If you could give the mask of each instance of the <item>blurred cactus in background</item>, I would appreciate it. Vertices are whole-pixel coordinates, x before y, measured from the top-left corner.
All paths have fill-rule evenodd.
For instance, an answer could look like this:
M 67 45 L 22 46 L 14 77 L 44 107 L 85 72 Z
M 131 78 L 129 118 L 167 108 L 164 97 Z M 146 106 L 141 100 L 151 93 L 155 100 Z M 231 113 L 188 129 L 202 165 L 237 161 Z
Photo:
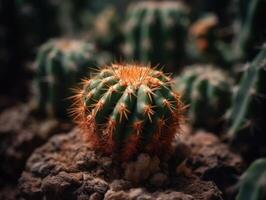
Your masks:
M 188 66 L 175 80 L 175 89 L 182 94 L 182 98 L 185 103 L 189 105 L 188 114 L 191 125 L 198 128 L 202 128 L 213 131 L 222 130 L 221 128 L 225 121 L 224 115 L 229 107 L 232 93 L 232 81 L 228 75 L 220 69 L 216 69 L 212 66 Z
M 266 198 L 266 158 L 262 158 L 257 160 L 251 164 L 251 165 L 242 176 L 240 180 L 239 185 L 240 189 L 238 194 L 237 195 L 236 200 L 265 200 Z
M 149 1 L 145 2 L 141 2 L 131 5 L 128 10 L 126 23 L 125 24 L 125 40 L 126 44 L 124 49 L 126 57 L 130 60 L 137 60 L 146 63 L 150 62 L 154 65 L 159 64 L 167 66 L 166 71 L 177 71 L 181 69 L 176 66 L 183 64 L 185 57 L 185 46 L 187 34 L 187 30 L 189 23 L 188 10 L 181 2 L 165 1 Z
M 228 68 L 233 60 L 233 57 L 229 46 L 219 39 L 217 29 L 219 25 L 218 19 L 215 15 L 211 14 L 206 14 L 206 15 L 197 20 L 194 24 L 191 25 L 190 30 L 190 43 L 188 49 L 188 53 L 192 61 L 197 62 L 211 64 L 215 64 L 224 67 Z
M 239 28 L 236 34 L 236 47 L 235 52 L 238 59 L 246 61 L 254 58 L 259 51 L 259 50 L 262 45 L 266 40 L 266 11 L 265 13 L 266 7 L 266 0 L 249 0 L 251 1 L 243 0 L 237 0 L 238 14 L 238 18 Z
M 116 13 L 119 11 L 114 8 L 116 7 L 107 7 L 107 8 L 97 15 L 95 19 L 93 24 L 93 28 L 94 32 L 92 36 L 98 48 L 106 51 L 111 52 L 116 59 L 120 59 L 121 52 L 121 48 L 123 40 L 121 21 L 119 15 Z
M 265 131 L 266 125 L 265 121 L 266 105 L 266 87 L 265 83 L 266 79 L 266 47 L 264 46 L 260 53 L 256 57 L 251 64 L 247 65 L 240 81 L 232 103 L 229 118 L 229 122 L 230 126 L 228 131 L 229 133 L 229 137 L 233 139 L 234 145 L 239 144 L 243 144 L 236 148 L 245 153 L 249 153 L 255 155 L 266 155 L 266 136 Z M 250 150 L 253 152 L 246 152 Z M 243 148 L 245 149 L 241 149 L 240 146 Z
M 66 98 L 71 96 L 71 90 L 80 80 L 88 74 L 90 68 L 92 68 L 100 64 L 105 64 L 105 58 L 97 54 L 95 49 L 92 44 L 85 43 L 82 41 L 70 39 L 55 39 L 49 41 L 40 47 L 36 62 L 37 71 L 35 79 L 35 92 L 34 107 L 37 112 L 49 116 L 65 118 L 69 104 Z
M 74 116 L 84 132 L 89 137 L 89 141 L 94 144 L 95 148 L 98 148 L 109 154 L 118 154 L 121 160 L 126 160 L 141 152 L 154 153 L 157 155 L 163 155 L 171 149 L 171 143 L 179 131 L 183 116 L 183 106 L 180 100 L 180 95 L 172 90 L 171 85 L 171 79 L 161 72 L 145 66 L 122 64 L 115 64 L 110 67 L 103 68 L 92 78 L 84 81 L 83 89 L 79 91 L 75 97 L 75 103 L 73 107 Z

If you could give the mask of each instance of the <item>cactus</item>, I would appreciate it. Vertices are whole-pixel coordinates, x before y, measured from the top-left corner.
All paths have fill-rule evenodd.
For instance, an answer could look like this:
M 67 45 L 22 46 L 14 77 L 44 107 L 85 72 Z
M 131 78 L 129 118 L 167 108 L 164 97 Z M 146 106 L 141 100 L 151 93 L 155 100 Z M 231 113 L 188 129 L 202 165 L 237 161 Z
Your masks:
M 216 131 L 223 124 L 224 120 L 224 116 L 230 104 L 232 81 L 228 77 L 226 73 L 219 69 L 216 69 L 211 66 L 191 66 L 184 70 L 179 77 L 175 79 L 175 86 L 177 91 L 181 92 L 183 99 L 185 103 L 190 105 L 188 110 L 188 114 L 192 124 L 195 127 L 205 128 L 208 130 Z
M 254 0 L 250 1 L 244 0 L 238 0 L 237 4 L 238 8 L 238 20 L 240 27 L 240 31 L 239 29 L 237 35 L 236 40 L 236 45 L 235 53 L 237 54 L 237 58 L 243 60 L 249 60 L 254 58 L 259 51 L 259 47 L 265 42 L 266 31 L 265 26 L 266 28 L 266 20 L 265 22 L 266 14 L 265 10 L 266 8 L 266 0 Z
M 266 199 L 266 158 L 255 160 L 243 175 L 241 180 L 239 184 L 240 188 L 239 192 L 237 195 L 236 200 L 262 200 Z
M 179 94 L 172 91 L 170 79 L 160 71 L 155 70 L 151 68 L 137 65 L 121 64 L 114 65 L 101 69 L 97 75 L 90 79 L 84 81 L 82 90 L 78 91 L 77 95 L 75 95 L 75 101 L 73 109 L 74 116 L 80 126 L 94 146 L 99 149 L 108 154 L 118 155 L 118 158 L 125 160 L 129 159 L 141 152 L 152 153 L 158 155 L 162 155 L 170 150 L 171 142 L 179 131 L 179 127 L 182 121 L 182 116 L 183 106 L 180 100 Z
M 265 123 L 266 99 L 266 88 L 265 84 L 266 80 L 266 47 L 264 46 L 260 53 L 255 58 L 250 65 L 247 65 L 245 70 L 238 85 L 238 88 L 234 96 L 230 112 L 229 118 L 229 124 L 228 135 L 236 142 L 244 143 L 245 149 L 251 148 L 252 152 L 255 151 L 260 154 L 266 155 L 266 151 L 265 146 L 266 142 L 265 129 Z
M 193 24 L 191 26 L 189 33 L 189 38 L 190 40 L 188 52 L 192 60 L 202 63 L 209 64 L 214 64 L 219 65 L 223 67 L 229 67 L 233 61 L 233 57 L 228 45 L 227 45 L 218 38 L 217 30 L 218 24 L 218 20 L 216 16 L 212 14 L 207 14 L 199 19 Z
M 159 64 L 169 67 L 165 71 L 179 71 L 174 67 L 183 63 L 185 56 L 185 45 L 187 33 L 187 28 L 189 24 L 188 11 L 184 5 L 179 2 L 160 1 L 162 2 L 140 2 L 129 7 L 127 19 L 125 26 L 125 41 L 126 43 L 124 49 L 126 56 L 129 60 L 137 60 L 143 62 L 150 62 L 154 65 Z
M 69 104 L 69 102 L 65 99 L 71 95 L 70 90 L 81 78 L 85 77 L 90 67 L 95 66 L 100 63 L 97 63 L 95 50 L 92 44 L 83 43 L 82 41 L 70 39 L 53 39 L 41 46 L 39 50 L 36 62 L 37 68 L 37 72 L 35 80 L 35 88 L 36 92 L 35 99 L 35 109 L 40 113 L 50 116 L 60 117 L 64 118 L 67 114 L 66 109 Z

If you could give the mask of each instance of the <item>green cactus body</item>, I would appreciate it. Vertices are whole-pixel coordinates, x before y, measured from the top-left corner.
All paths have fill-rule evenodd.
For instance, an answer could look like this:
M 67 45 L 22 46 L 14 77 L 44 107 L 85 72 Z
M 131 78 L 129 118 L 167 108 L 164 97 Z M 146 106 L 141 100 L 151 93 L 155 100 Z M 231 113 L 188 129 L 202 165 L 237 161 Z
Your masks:
M 210 66 L 191 66 L 184 70 L 184 71 L 175 81 L 175 86 L 177 91 L 181 92 L 183 99 L 185 103 L 190 105 L 188 110 L 188 114 L 193 126 L 198 127 L 205 128 L 214 131 L 224 123 L 224 117 L 225 113 L 230 105 L 231 92 L 232 88 L 232 81 L 223 71 L 214 68 Z
M 162 72 L 154 70 L 148 67 L 129 65 L 119 65 L 121 64 L 102 69 L 98 74 L 84 83 L 84 87 L 76 96 L 77 103 L 74 107 L 74 112 L 77 116 L 78 121 L 85 133 L 89 136 L 90 140 L 95 146 L 103 149 L 107 153 L 118 153 L 122 159 L 128 159 L 140 151 L 162 154 L 170 148 L 171 142 L 174 138 L 182 121 L 182 114 L 183 107 L 178 94 L 172 91 L 169 77 L 165 76 Z
M 239 192 L 236 198 L 236 200 L 264 200 L 266 197 L 266 158 L 255 160 L 243 175 L 241 179 L 239 184 L 240 188 Z
M 141 2 L 130 7 L 129 7 L 126 25 L 125 36 L 126 43 L 125 48 L 125 53 L 128 59 L 132 60 L 136 60 L 144 62 L 150 62 L 155 65 L 159 63 L 168 67 L 169 67 L 168 71 L 178 70 L 174 66 L 183 62 L 185 55 L 185 44 L 187 33 L 187 28 L 189 24 L 188 11 L 185 6 L 178 2 L 167 2 L 163 1 L 161 2 Z
M 40 47 L 37 58 L 36 63 L 37 67 L 37 71 L 35 80 L 36 90 L 35 100 L 36 108 L 40 113 L 46 114 L 50 116 L 62 117 L 66 117 L 66 109 L 69 103 L 66 98 L 72 95 L 70 89 L 74 87 L 76 83 L 80 81 L 80 79 L 86 76 L 88 72 L 89 68 L 97 65 L 95 58 L 95 52 L 94 48 L 91 44 L 83 43 L 82 41 L 66 39 L 58 39 L 56 40 L 52 40 L 46 43 Z
M 246 138 L 246 142 L 245 146 L 252 146 L 260 152 L 264 148 L 263 155 L 266 155 L 265 143 L 266 139 L 264 131 L 266 127 L 265 123 L 266 101 L 266 89 L 265 85 L 266 79 L 266 72 L 265 68 L 266 64 L 266 49 L 265 46 L 252 62 L 251 64 L 247 66 L 238 85 L 238 88 L 234 96 L 230 112 L 229 119 L 229 128 L 228 133 L 231 138 L 238 140 Z
M 235 53 L 237 54 L 238 59 L 247 60 L 253 59 L 259 51 L 259 47 L 265 42 L 266 30 L 265 31 L 266 23 L 265 19 L 266 17 L 266 11 L 265 13 L 266 5 L 266 0 L 254 0 L 250 1 L 244 0 L 238 0 L 237 4 L 238 6 L 239 18 L 238 20 L 240 24 L 240 28 L 239 33 L 237 36 Z

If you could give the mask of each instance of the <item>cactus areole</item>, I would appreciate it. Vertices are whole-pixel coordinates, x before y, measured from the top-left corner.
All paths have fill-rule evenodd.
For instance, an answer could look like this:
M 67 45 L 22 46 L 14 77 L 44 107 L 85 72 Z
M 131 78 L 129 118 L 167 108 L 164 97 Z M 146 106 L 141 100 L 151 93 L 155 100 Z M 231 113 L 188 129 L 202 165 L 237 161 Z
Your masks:
M 180 129 L 180 125 L 183 119 L 182 112 L 184 107 L 180 100 L 180 95 L 172 91 L 171 84 L 171 79 L 160 71 L 148 67 L 136 65 L 113 64 L 109 67 L 103 67 L 93 78 L 83 81 L 83 89 L 76 94 L 73 112 L 76 120 L 95 148 L 101 148 L 105 153 L 118 155 L 121 159 L 126 160 L 140 152 L 145 152 L 157 155 L 163 155 L 170 150 L 171 143 Z

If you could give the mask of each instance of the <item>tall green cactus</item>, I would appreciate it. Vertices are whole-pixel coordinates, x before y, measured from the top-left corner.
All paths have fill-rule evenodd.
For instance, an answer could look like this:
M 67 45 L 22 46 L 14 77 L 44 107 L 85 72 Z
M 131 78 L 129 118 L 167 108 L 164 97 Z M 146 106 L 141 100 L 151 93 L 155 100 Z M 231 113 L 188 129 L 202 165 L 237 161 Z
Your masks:
M 244 60 L 249 60 L 254 58 L 259 51 L 259 47 L 265 42 L 266 36 L 266 20 L 265 22 L 266 14 L 265 10 L 266 8 L 266 0 L 254 0 L 250 1 L 244 0 L 237 0 L 238 12 L 238 19 L 240 26 L 239 34 L 237 32 L 236 47 L 235 52 L 238 58 Z
M 128 159 L 142 151 L 161 155 L 171 148 L 171 142 L 179 131 L 179 127 L 182 120 L 182 114 L 183 108 L 179 95 L 172 90 L 169 78 L 161 72 L 150 68 L 142 66 L 118 64 L 110 67 L 104 68 L 92 78 L 85 81 L 83 85 L 83 89 L 75 96 L 74 113 L 80 126 L 90 139 L 88 140 L 93 143 L 96 148 L 100 148 L 106 153 L 117 153 L 122 160 Z
M 125 53 L 128 59 L 146 62 L 150 62 L 155 65 L 159 63 L 168 67 L 167 71 L 178 71 L 174 68 L 183 61 L 185 57 L 185 45 L 187 33 L 187 28 L 189 24 L 188 11 L 186 7 L 179 2 L 168 1 L 154 2 L 147 1 L 147 2 L 136 3 L 129 7 L 127 19 L 125 26 L 125 37 L 126 43 L 125 48 Z
M 260 154 L 266 155 L 266 150 L 265 146 L 266 142 L 266 135 L 264 131 L 266 127 L 265 121 L 266 101 L 266 85 L 265 87 L 266 79 L 266 46 L 261 51 L 252 62 L 251 64 L 247 66 L 243 74 L 239 84 L 233 100 L 229 117 L 229 128 L 228 132 L 229 136 L 237 142 L 244 139 L 245 145 L 244 143 L 245 148 L 254 147 L 252 151 L 256 150 Z
M 192 124 L 195 127 L 205 128 L 214 131 L 222 126 L 221 125 L 224 123 L 224 116 L 227 110 L 230 105 L 230 100 L 232 92 L 232 81 L 225 72 L 221 71 L 220 69 L 216 69 L 210 66 L 190 66 L 192 67 L 187 67 L 184 71 L 179 77 L 175 79 L 175 84 L 176 90 L 182 93 L 183 99 L 186 104 L 189 104 L 188 114 Z
M 81 78 L 85 77 L 88 72 L 89 67 L 93 67 L 99 64 L 96 59 L 97 57 L 94 48 L 92 44 L 88 44 L 78 40 L 62 39 L 55 39 L 49 41 L 40 47 L 37 58 L 36 62 L 37 68 L 37 73 L 35 78 L 36 88 L 35 99 L 36 109 L 41 113 L 49 115 L 47 116 L 66 117 L 66 109 L 69 103 L 66 98 L 72 95 L 70 89 L 74 87 L 76 83 L 80 81 Z
M 239 192 L 237 195 L 236 200 L 265 200 L 266 198 L 266 158 L 255 160 L 243 175 L 241 180 L 239 184 L 240 188 Z

